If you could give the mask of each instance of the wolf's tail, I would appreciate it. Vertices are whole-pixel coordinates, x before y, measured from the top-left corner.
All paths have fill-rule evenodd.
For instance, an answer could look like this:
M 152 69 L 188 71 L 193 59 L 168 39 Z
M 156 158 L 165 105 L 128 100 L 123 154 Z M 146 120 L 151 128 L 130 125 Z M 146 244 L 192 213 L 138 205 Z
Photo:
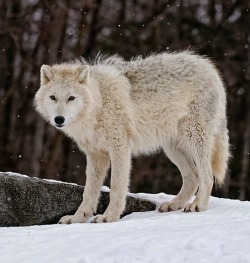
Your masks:
M 219 133 L 215 136 L 214 147 L 212 157 L 212 169 L 216 184 L 220 186 L 223 184 L 228 166 L 228 160 L 230 156 L 229 147 L 229 142 L 228 131 L 226 127 L 225 127 L 221 130 L 219 130 Z

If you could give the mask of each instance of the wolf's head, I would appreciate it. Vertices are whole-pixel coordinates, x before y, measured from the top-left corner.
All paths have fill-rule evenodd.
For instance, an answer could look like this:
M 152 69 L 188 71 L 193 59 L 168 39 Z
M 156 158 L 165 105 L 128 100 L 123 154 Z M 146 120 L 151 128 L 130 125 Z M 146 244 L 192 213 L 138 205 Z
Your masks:
M 88 65 L 77 64 L 62 64 L 53 66 L 43 65 L 41 68 L 41 86 L 35 96 L 35 106 L 38 112 L 48 121 L 54 126 L 58 128 L 62 128 L 74 122 L 80 116 L 88 114 L 94 108 L 93 102 L 94 100 L 93 95 L 90 89 L 90 69 Z

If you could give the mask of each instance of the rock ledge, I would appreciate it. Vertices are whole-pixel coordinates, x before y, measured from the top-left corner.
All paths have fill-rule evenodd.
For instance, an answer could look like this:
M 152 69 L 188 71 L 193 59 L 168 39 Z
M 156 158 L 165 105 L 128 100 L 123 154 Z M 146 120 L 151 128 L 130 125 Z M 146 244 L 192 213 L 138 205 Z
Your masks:
M 78 185 L 40 179 L 32 177 L 24 176 L 13 173 L 6 173 L 0 172 L 0 227 L 25 226 L 49 224 L 56 224 L 62 216 L 69 214 L 74 214 L 82 200 L 82 195 L 84 187 Z M 127 198 L 127 204 L 123 216 L 127 215 L 133 212 L 141 212 L 155 210 L 156 205 L 150 201 L 129 196 Z M 109 202 L 109 193 L 102 191 L 99 201 L 97 213 L 103 213 L 106 209 Z

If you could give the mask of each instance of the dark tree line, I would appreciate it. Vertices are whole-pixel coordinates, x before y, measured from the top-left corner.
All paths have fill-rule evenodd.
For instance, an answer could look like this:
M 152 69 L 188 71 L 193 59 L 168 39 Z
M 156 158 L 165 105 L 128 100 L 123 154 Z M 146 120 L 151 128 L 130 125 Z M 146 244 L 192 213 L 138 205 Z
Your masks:
M 232 156 L 225 187 L 222 191 L 215 191 L 214 194 L 244 200 L 250 200 L 250 156 L 250 40 L 250 1 L 244 0 L 92 0 L 0 0 L 0 166 L 0 170 L 18 172 L 38 177 L 56 179 L 84 184 L 85 180 L 84 174 L 86 161 L 73 142 L 43 121 L 33 109 L 33 97 L 39 86 L 39 71 L 42 64 L 51 64 L 81 56 L 93 58 L 99 50 L 111 54 L 117 53 L 127 59 L 140 54 L 144 55 L 152 52 L 175 51 L 189 48 L 200 54 L 210 56 L 221 72 L 227 88 L 229 125 Z M 161 152 L 152 157 L 142 157 L 134 160 L 131 183 L 131 191 L 164 192 L 176 194 L 182 182 L 176 167 L 169 162 Z

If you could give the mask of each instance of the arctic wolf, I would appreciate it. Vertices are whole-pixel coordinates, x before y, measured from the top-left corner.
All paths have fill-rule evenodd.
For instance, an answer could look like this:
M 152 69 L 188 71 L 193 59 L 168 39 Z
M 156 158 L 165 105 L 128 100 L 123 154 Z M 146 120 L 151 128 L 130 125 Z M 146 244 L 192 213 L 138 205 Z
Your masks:
M 74 215 L 64 216 L 59 222 L 63 224 L 78 223 L 86 222 L 96 210 L 101 187 L 111 162 L 111 181 L 110 202 L 104 214 L 95 216 L 94 222 L 110 222 L 117 221 L 125 208 L 131 165 L 131 156 L 135 155 L 151 153 L 161 148 L 181 172 L 183 184 L 179 193 L 172 201 L 163 203 L 159 209 L 160 212 L 173 211 L 182 209 L 186 212 L 198 212 L 206 210 L 213 185 L 214 177 L 217 184 L 222 184 L 225 176 L 229 154 L 229 149 L 226 113 L 226 99 L 224 86 L 218 72 L 209 60 L 189 52 L 163 53 L 126 61 L 116 56 L 100 59 L 90 64 L 78 61 L 71 62 L 50 66 L 44 64 L 41 68 L 41 86 L 35 97 L 36 108 L 47 121 L 73 139 L 87 156 L 86 183 L 83 195 L 83 201 Z M 194 201 L 189 203 L 195 193 Z

